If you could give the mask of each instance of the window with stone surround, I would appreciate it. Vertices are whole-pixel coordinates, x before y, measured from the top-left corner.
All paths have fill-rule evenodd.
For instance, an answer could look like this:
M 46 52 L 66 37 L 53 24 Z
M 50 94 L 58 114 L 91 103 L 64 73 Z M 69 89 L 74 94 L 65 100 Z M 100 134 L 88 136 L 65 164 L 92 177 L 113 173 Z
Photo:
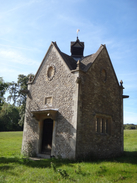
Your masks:
M 96 115 L 95 126 L 95 132 L 103 134 L 111 134 L 111 122 L 112 120 L 110 116 L 102 115 L 103 116 L 99 115 Z
M 52 80 L 55 75 L 55 66 L 53 65 L 48 65 L 47 68 L 47 72 L 46 76 L 47 74 L 47 78 L 50 82 Z

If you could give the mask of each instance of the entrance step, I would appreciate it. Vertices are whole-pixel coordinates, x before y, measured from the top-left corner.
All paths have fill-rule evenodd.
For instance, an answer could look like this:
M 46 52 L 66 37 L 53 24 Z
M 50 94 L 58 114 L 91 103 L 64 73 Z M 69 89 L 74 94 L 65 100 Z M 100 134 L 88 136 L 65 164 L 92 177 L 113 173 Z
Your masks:
M 50 159 L 50 155 L 42 154 L 38 154 L 38 156 L 39 158 Z

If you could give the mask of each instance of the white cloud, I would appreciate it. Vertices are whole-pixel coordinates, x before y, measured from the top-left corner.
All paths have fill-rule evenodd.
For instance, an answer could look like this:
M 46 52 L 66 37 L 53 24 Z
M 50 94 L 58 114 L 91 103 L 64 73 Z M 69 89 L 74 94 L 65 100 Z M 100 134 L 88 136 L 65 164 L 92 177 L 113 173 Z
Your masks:
M 2 67 L 1 69 L 0 67 L 0 76 L 2 76 L 4 80 L 4 81 L 8 82 L 15 81 L 16 83 L 17 77 L 20 73 L 19 70 L 19 69 L 10 68 L 6 67 Z M 23 73 L 24 75 L 26 74 L 24 73 Z
M 22 64 L 25 65 L 23 64 L 27 65 L 31 65 L 38 64 L 36 61 L 26 57 L 21 53 L 18 52 L 14 50 L 0 50 L 0 58 L 1 62 L 9 62 Z
M 0 49 L 0 76 L 3 77 L 4 80 L 9 82 L 12 81 L 16 81 L 19 74 L 29 75 L 27 74 L 32 73 L 34 73 L 35 75 L 36 70 L 38 67 L 40 63 L 39 62 L 35 60 L 30 58 L 29 51 L 24 53 L 21 49 L 21 51 L 17 49 L 15 49 L 17 50 L 8 48 L 6 49 Z

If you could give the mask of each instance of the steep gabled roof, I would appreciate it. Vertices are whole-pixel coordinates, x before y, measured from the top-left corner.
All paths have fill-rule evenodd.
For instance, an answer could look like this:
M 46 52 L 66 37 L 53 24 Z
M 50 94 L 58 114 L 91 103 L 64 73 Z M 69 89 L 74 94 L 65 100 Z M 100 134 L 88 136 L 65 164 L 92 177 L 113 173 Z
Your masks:
M 45 59 L 48 54 L 49 51 L 52 46 L 54 46 L 64 61 L 70 70 L 72 70 L 76 69 L 77 64 L 76 60 L 72 59 L 74 58 L 60 51 L 59 47 L 57 46 L 56 42 L 51 42 L 51 44 L 49 48 L 42 61 L 34 77 L 32 81 L 28 83 L 33 83 L 39 72 L 41 67 L 42 67 L 42 63 L 43 64 Z
M 77 64 L 76 60 L 73 59 L 73 57 L 66 54 L 60 51 L 59 47 L 57 46 L 56 42 L 52 42 L 52 43 L 56 48 L 63 59 L 69 68 L 71 70 L 76 69 Z
M 76 69 L 77 65 L 77 61 L 73 59 L 74 58 L 62 52 L 61 53 L 62 57 L 70 69 L 71 70 Z
M 86 72 L 95 60 L 104 47 L 104 45 L 101 45 L 97 52 L 88 56 L 83 57 L 80 59 L 81 63 L 81 67 L 82 71 L 85 71 Z M 56 42 L 52 42 L 52 46 L 53 44 L 56 48 L 58 52 L 66 64 L 70 70 L 75 70 L 77 66 L 77 62 L 73 57 L 66 54 L 62 52 L 61 51 L 57 45 L 57 43 Z M 76 43 L 75 41 L 74 43 Z
M 119 85 L 119 83 L 114 69 L 110 58 L 107 50 L 106 45 L 102 45 L 102 43 L 100 47 L 97 51 L 97 52 L 88 56 L 84 57 L 80 60 L 82 64 L 81 65 L 81 70 L 85 72 L 89 71 L 88 70 L 96 60 L 97 58 L 100 54 L 103 49 L 105 49 L 106 52 L 111 65 L 111 67 L 113 71 L 114 75 L 118 85 Z
M 80 68 L 83 72 L 87 72 L 88 70 L 95 61 L 96 59 L 99 55 L 103 49 L 106 49 L 107 54 L 109 59 L 117 81 L 118 82 L 113 66 L 109 57 L 109 54 L 108 53 L 105 45 L 101 45 L 97 51 L 96 53 L 83 57 L 80 59 L 81 65 L 80 63 Z M 35 79 L 45 59 L 52 45 L 53 46 L 54 46 L 62 58 L 65 63 L 72 72 L 72 70 L 74 71 L 77 67 L 77 62 L 73 57 L 66 54 L 62 52 L 61 51 L 57 45 L 56 42 L 52 42 L 45 56 L 44 57 L 42 62 L 32 82 L 32 84 Z
M 97 52 L 95 53 L 84 57 L 80 60 L 82 64 L 81 67 L 82 70 L 86 72 L 90 67 L 92 64 L 96 59 L 99 54 L 102 50 L 104 46 L 105 45 L 101 45 Z

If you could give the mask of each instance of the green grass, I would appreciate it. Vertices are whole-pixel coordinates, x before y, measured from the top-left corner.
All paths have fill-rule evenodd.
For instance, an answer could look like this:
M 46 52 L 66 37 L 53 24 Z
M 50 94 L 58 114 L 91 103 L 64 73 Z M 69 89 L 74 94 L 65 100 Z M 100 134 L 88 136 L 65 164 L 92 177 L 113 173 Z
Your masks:
M 124 150 L 127 151 L 137 151 L 137 130 L 124 130 Z
M 23 133 L 21 132 L 0 132 L 0 157 L 5 156 L 3 157 L 15 156 L 19 156 L 21 152 L 21 148 L 22 140 Z
M 25 158 L 20 155 L 22 139 L 22 132 L 0 132 L 0 183 L 6 183 L 4 182 L 13 183 L 28 183 L 35 182 L 42 183 L 63 182 L 61 183 L 70 182 L 74 182 L 91 183 L 89 182 L 98 183 L 106 183 L 117 182 L 121 183 L 123 182 L 128 183 L 132 183 L 137 182 L 137 130 L 125 130 L 124 133 L 125 143 L 124 141 L 125 148 L 125 152 L 123 156 L 118 158 L 107 160 L 103 160 L 76 162 L 67 160 L 51 159 L 35 161 L 30 160 Z

